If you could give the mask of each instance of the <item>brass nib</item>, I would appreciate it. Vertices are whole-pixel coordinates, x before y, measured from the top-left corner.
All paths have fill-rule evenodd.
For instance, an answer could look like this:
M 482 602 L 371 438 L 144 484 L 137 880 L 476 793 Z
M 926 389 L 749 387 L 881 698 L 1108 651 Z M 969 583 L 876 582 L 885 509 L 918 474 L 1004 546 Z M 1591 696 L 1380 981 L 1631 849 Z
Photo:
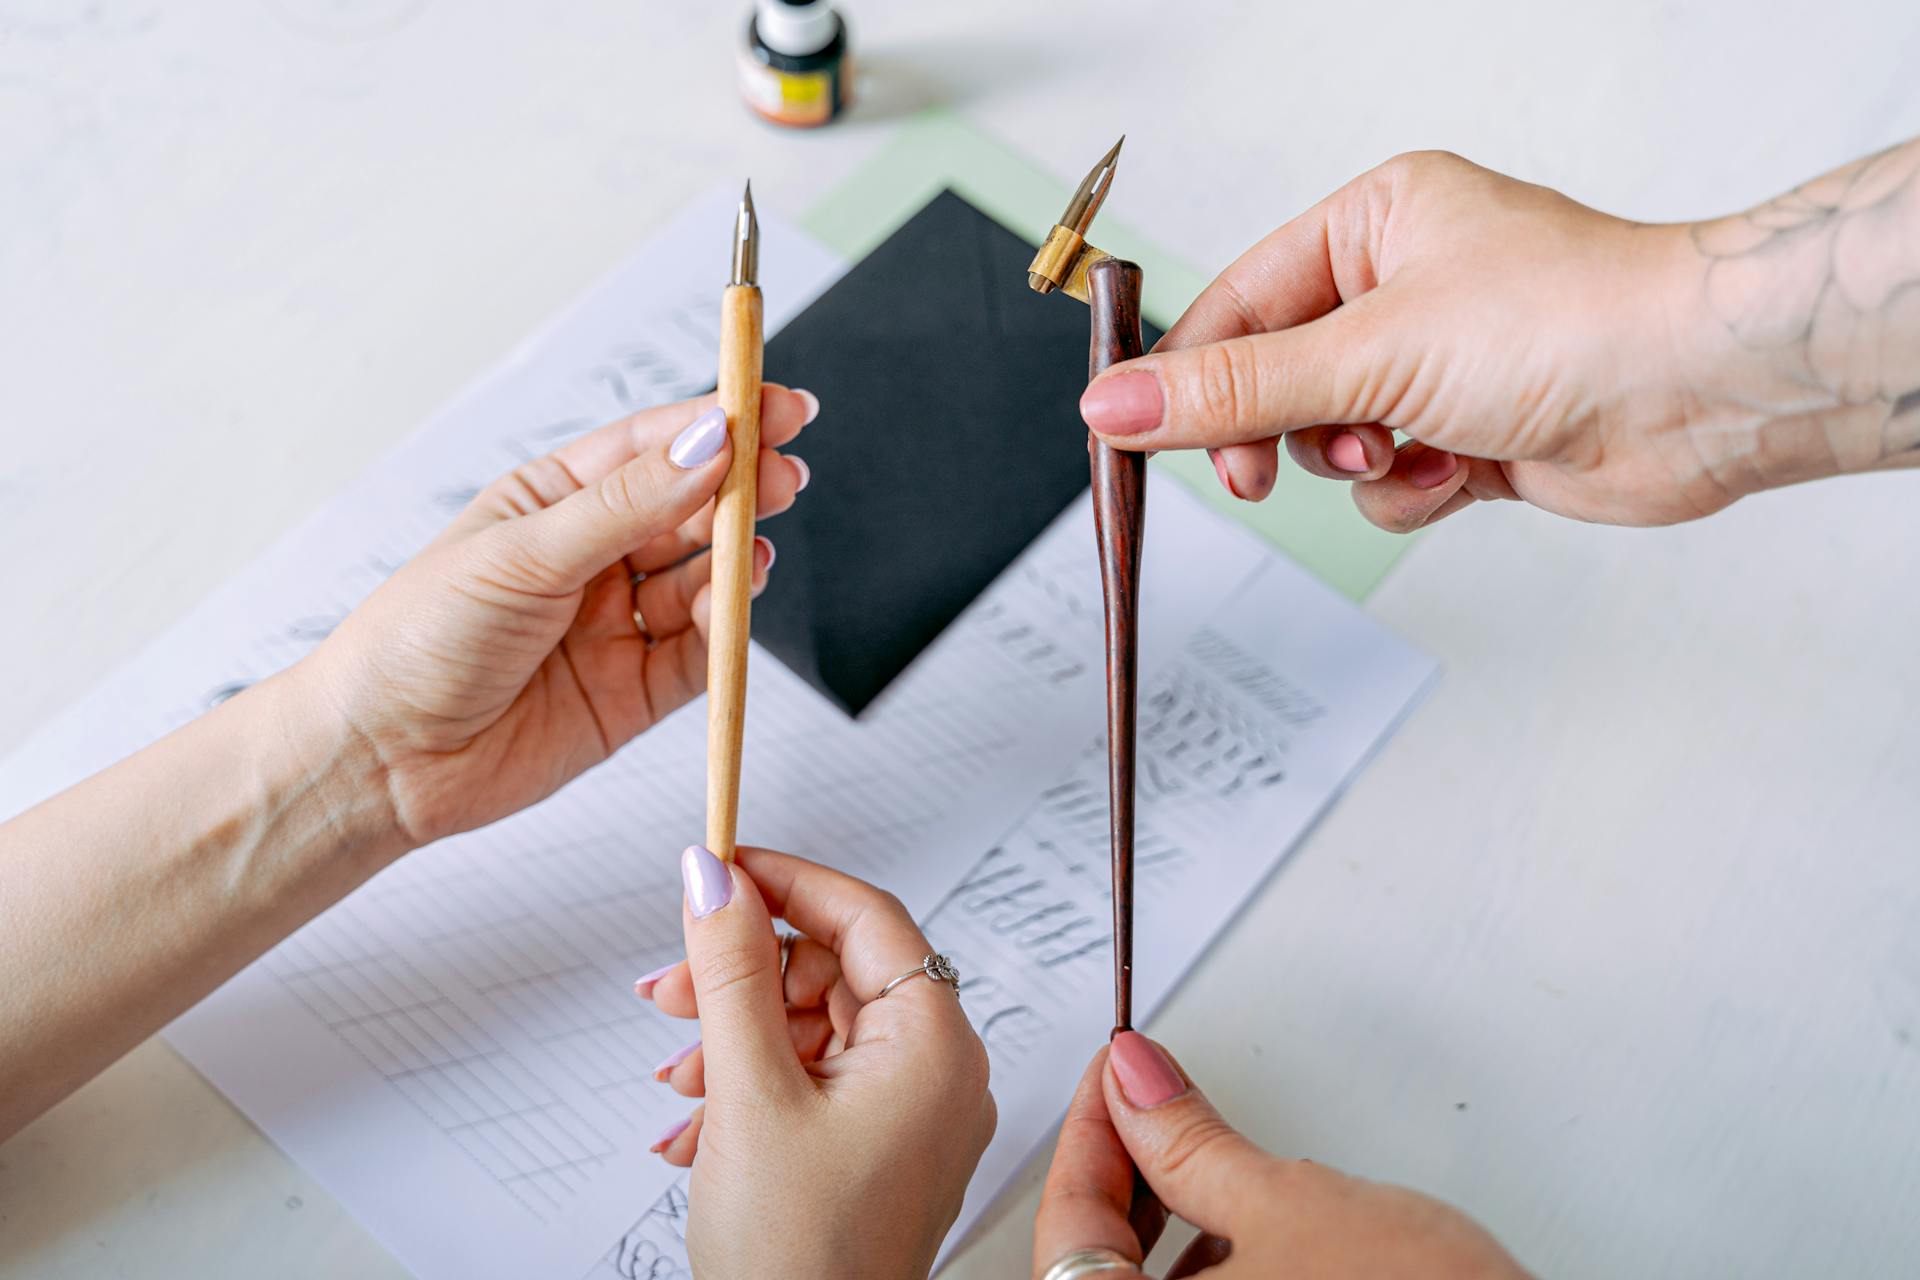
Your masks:
M 1085 234 L 1108 195 L 1125 138 L 1124 134 L 1085 177 L 1030 265 L 1027 282 L 1032 289 L 1045 295 L 1058 289 L 1083 302 L 1087 301 L 1086 268 L 1110 255 L 1086 243 Z
M 748 179 L 737 213 L 732 246 L 731 285 L 756 285 L 758 264 L 758 224 L 751 192 L 751 183 Z

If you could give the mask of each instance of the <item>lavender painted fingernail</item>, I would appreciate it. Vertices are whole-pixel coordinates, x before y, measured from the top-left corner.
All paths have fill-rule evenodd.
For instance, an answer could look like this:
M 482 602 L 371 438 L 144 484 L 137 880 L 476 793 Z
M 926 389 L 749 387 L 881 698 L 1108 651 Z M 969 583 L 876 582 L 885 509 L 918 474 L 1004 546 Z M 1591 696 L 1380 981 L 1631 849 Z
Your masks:
M 654 1140 L 649 1149 L 652 1153 L 659 1153 L 676 1138 L 687 1129 L 691 1122 L 691 1116 L 681 1119 L 669 1126 Z
M 724 410 L 716 406 L 699 416 L 676 437 L 668 451 L 669 460 L 680 469 L 694 469 L 713 459 L 726 441 L 727 420 Z
M 679 962 L 677 961 L 645 974 L 634 982 L 634 993 L 641 998 L 650 998 L 654 986 L 677 966 Z
M 793 455 L 785 455 L 798 473 L 798 481 L 796 487 L 796 493 L 804 491 L 810 483 L 811 474 L 810 467 L 803 458 Z
M 702 918 L 726 906 L 731 900 L 733 886 L 729 870 L 717 857 L 702 845 L 688 846 L 682 857 L 682 869 L 687 903 L 694 918 Z
M 655 1066 L 651 1074 L 656 1081 L 664 1081 L 667 1075 L 701 1046 L 701 1040 L 697 1039 L 695 1041 L 674 1052 Z

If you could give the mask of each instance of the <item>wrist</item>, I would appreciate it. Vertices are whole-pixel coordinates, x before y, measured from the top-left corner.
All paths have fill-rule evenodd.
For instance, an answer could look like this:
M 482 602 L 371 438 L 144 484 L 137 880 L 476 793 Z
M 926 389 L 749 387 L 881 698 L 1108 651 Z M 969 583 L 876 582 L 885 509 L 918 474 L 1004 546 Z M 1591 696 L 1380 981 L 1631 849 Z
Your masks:
M 257 780 L 267 811 L 298 811 L 295 822 L 313 842 L 327 849 L 343 868 L 365 879 L 416 846 L 398 815 L 386 764 L 372 742 L 360 731 L 322 673 L 304 661 L 259 684 L 229 704 L 253 718 L 248 738 L 262 746 Z

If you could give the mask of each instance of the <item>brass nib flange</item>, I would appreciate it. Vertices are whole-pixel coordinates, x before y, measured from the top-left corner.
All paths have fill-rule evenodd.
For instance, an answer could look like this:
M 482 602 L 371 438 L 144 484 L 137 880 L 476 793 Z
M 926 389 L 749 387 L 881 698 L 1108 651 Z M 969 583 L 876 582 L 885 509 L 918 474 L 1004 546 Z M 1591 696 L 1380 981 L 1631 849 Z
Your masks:
M 1109 191 L 1124 135 L 1084 178 L 1058 223 L 1054 225 L 1029 266 L 1028 281 L 1031 288 L 1042 295 L 1057 290 L 1083 303 L 1089 302 L 1087 275 L 1089 267 L 1112 256 L 1088 243 L 1084 236 Z

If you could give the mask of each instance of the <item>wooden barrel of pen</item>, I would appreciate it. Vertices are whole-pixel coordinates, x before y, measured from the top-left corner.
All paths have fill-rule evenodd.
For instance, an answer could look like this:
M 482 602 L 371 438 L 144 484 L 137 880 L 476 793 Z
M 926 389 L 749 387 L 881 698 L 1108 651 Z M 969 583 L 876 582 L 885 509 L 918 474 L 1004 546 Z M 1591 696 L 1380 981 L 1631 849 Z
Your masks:
M 743 743 L 760 427 L 762 367 L 762 302 L 760 290 L 748 284 L 726 287 L 722 300 L 718 403 L 727 416 L 732 453 L 729 468 L 715 499 L 712 545 L 708 679 L 709 701 L 706 846 L 719 859 L 732 860 L 735 848 Z
M 1115 450 L 1092 438 L 1091 459 L 1093 505 L 1105 607 L 1115 1002 L 1115 1034 L 1131 1028 L 1138 612 L 1147 457 L 1144 453 Z M 1087 274 L 1092 322 L 1089 367 L 1090 380 L 1112 365 L 1144 354 L 1140 309 L 1142 270 L 1132 262 L 1112 258 L 1093 265 Z

